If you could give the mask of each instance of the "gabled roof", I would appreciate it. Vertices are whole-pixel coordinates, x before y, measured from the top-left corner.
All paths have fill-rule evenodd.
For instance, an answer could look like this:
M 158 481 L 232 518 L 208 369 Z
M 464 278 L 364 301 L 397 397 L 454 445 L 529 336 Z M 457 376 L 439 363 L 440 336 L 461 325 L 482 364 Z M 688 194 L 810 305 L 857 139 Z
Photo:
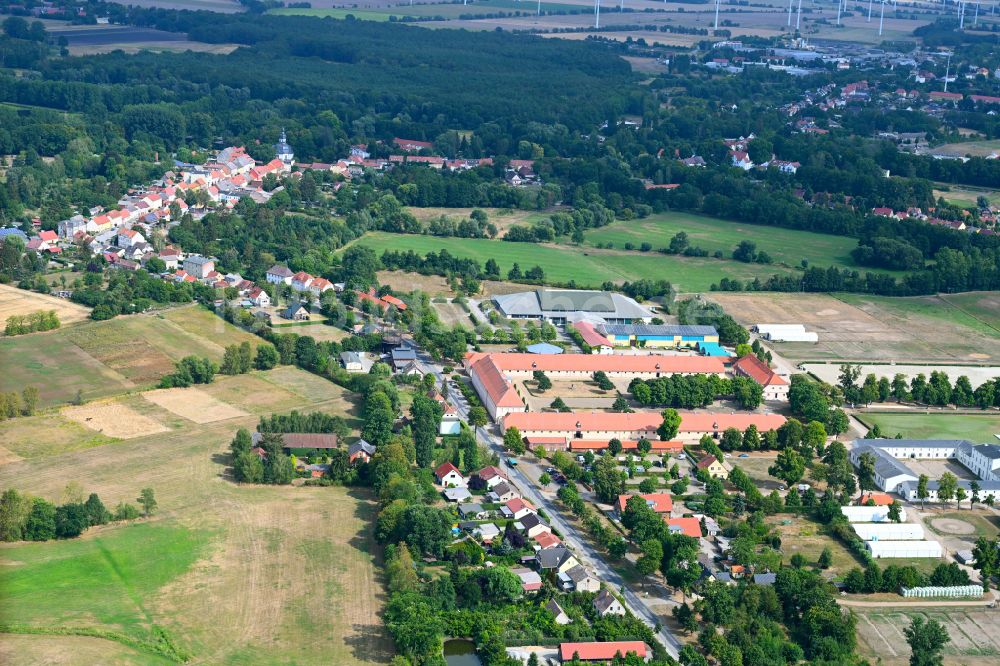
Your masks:
M 502 470 L 495 466 L 488 466 L 483 468 L 476 473 L 480 479 L 487 480 L 497 476 L 506 479 L 506 475 Z
M 501 482 L 494 487 L 493 491 L 499 498 L 509 493 L 513 493 L 517 494 L 516 490 L 506 482 Z
M 505 379 L 502 373 L 492 359 L 491 355 L 486 355 L 472 363 L 470 371 L 478 377 L 487 394 L 497 407 L 504 407 L 523 408 L 523 403 L 512 384 Z
M 556 568 L 565 562 L 568 558 L 572 556 L 570 552 L 567 548 L 561 546 L 540 550 L 536 555 L 539 565 L 543 569 L 549 569 Z
M 545 549 L 558 546 L 561 542 L 558 536 L 551 532 L 547 531 L 543 531 L 534 537 L 534 539 L 541 549 Z
M 620 603 L 617 598 L 606 589 L 602 589 L 593 600 L 594 607 L 602 614 L 606 612 L 616 603 Z
M 774 372 L 768 365 L 752 354 L 748 354 L 735 361 L 733 365 L 734 369 L 743 372 L 761 386 L 774 386 L 787 385 L 789 381 Z
M 717 463 L 721 464 L 716 457 L 711 455 L 707 455 L 699 460 L 696 464 L 697 469 L 706 469 Z
M 363 439 L 361 439 L 350 445 L 347 453 L 352 456 L 359 452 L 363 452 L 370 456 L 374 455 L 376 452 L 376 448 Z
M 573 412 L 569 413 L 551 412 L 515 412 L 505 416 L 503 422 L 504 428 L 517 427 L 521 432 L 540 431 L 639 432 L 656 430 L 662 424 L 662 416 L 657 412 L 613 413 L 603 412 Z M 743 431 L 753 423 L 761 433 L 776 429 L 786 422 L 785 417 L 777 414 L 753 413 L 735 413 L 731 414 L 683 412 L 679 432 L 721 432 L 731 427 Z
M 678 532 L 687 536 L 698 538 L 702 537 L 700 522 L 698 518 L 692 517 L 680 517 L 676 518 L 671 518 L 666 521 L 671 532 Z
M 456 466 L 450 462 L 446 462 L 441 465 L 435 469 L 435 476 L 438 478 L 442 478 L 451 472 L 455 472 L 461 476 L 460 470 Z
M 658 513 L 669 513 L 672 509 L 672 496 L 668 493 L 650 493 L 640 495 L 653 510 Z M 632 494 L 620 494 L 617 500 L 618 511 L 621 512 L 625 510 L 628 500 L 638 495 Z

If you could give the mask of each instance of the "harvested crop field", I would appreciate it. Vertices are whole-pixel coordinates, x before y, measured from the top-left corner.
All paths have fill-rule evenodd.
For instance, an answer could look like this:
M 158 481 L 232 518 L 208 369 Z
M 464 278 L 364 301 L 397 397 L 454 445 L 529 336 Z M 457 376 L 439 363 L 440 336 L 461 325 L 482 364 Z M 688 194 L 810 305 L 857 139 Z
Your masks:
M 114 401 L 104 401 L 66 408 L 61 412 L 64 417 L 106 436 L 121 439 L 130 439 L 169 431 L 164 425 L 120 402 Z
M 62 325 L 70 324 L 87 319 L 90 313 L 89 309 L 65 299 L 53 296 L 19 289 L 10 285 L 0 284 L 0 331 L 10 315 L 24 315 L 40 311 L 55 311 Z
M 0 424 L 0 465 L 22 458 L 32 459 L 53 455 L 59 455 L 107 444 L 117 440 L 103 433 L 97 433 L 78 422 L 65 417 L 61 414 L 49 412 L 33 416 L 7 420 Z M 1 450 L 7 450 L 13 458 L 5 457 Z
M 727 293 L 715 292 L 708 297 L 719 303 L 742 324 L 749 326 L 760 323 L 799 324 L 819 334 L 819 343 L 772 343 L 775 350 L 790 360 L 798 361 L 817 360 L 866 362 L 871 361 L 892 362 L 903 358 L 910 362 L 965 363 L 981 363 L 1000 358 L 1000 332 L 983 320 L 965 312 L 940 296 L 893 298 L 845 294 Z
M 147 400 L 177 415 L 199 424 L 221 421 L 248 415 L 248 413 L 213 397 L 198 388 L 189 387 L 162 389 L 145 392 L 142 396 Z
M 211 384 L 198 388 L 204 393 L 220 401 L 252 414 L 267 414 L 288 411 L 299 408 L 302 403 L 302 397 L 263 378 L 270 373 L 253 372 L 248 374 L 220 378 Z
M 379 619 L 384 597 L 376 564 L 379 552 L 371 527 L 377 505 L 369 494 L 359 489 L 236 485 L 229 479 L 229 443 L 238 426 L 252 428 L 257 417 L 248 416 L 202 424 L 179 418 L 164 432 L 62 454 L 51 446 L 52 455 L 0 465 L 0 488 L 15 488 L 57 501 L 68 481 L 78 481 L 87 492 L 96 492 L 109 507 L 123 501 L 134 502 L 141 487 L 154 487 L 159 507 L 153 519 L 93 529 L 78 539 L 42 543 L 0 545 L 0 587 L 4 592 L 0 623 L 24 625 L 43 632 L 57 626 L 110 632 L 138 642 L 139 652 L 112 641 L 102 650 L 100 640 L 48 635 L 39 640 L 11 634 L 0 634 L 0 661 L 14 651 L 17 663 L 91 664 L 96 663 L 161 663 L 158 656 L 142 648 L 154 644 L 158 629 L 193 663 L 384 664 L 392 658 L 392 646 Z M 280 398 L 275 407 L 339 412 L 339 405 L 351 405 L 343 389 L 294 368 L 223 378 L 197 390 L 211 395 L 255 397 L 270 386 Z M 168 420 L 171 413 L 134 395 L 135 410 Z M 310 379 L 329 387 L 323 392 Z
M 902 666 L 909 663 L 910 651 L 902 630 L 910 625 L 912 616 L 919 615 L 936 620 L 946 628 L 951 639 L 944 649 L 944 663 L 977 666 L 996 663 L 1000 652 L 1000 614 L 990 610 L 971 608 L 952 608 L 936 610 L 922 610 L 872 609 L 852 608 L 858 615 L 857 631 L 859 652 L 863 656 L 889 666 Z

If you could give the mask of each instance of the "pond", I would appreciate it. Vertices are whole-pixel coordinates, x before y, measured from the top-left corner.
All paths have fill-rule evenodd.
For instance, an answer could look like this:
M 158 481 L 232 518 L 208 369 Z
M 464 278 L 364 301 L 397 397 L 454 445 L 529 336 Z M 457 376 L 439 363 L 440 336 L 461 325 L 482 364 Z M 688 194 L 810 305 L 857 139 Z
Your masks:
M 476 653 L 476 646 L 474 642 L 466 639 L 452 639 L 444 642 L 444 647 L 443 652 L 447 666 L 482 666 L 482 663 Z

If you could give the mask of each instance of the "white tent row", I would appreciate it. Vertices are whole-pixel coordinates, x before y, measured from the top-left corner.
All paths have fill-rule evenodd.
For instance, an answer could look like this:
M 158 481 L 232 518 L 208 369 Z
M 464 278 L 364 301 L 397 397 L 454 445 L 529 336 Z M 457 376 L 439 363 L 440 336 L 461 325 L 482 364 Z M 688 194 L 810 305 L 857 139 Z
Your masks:
M 937 587 L 930 586 L 910 588 L 902 588 L 901 594 L 905 597 L 970 597 L 977 598 L 981 597 L 984 593 L 981 585 L 965 585 L 961 586 Z
M 841 507 L 842 514 L 852 523 L 881 523 L 889 521 L 888 514 L 889 510 L 889 506 L 845 506 Z M 906 518 L 905 509 L 900 507 L 900 519 L 905 522 Z
M 873 558 L 939 558 L 943 555 L 940 543 L 936 541 L 869 541 L 864 544 Z
M 865 541 L 891 541 L 924 540 L 924 530 L 920 524 L 912 523 L 890 523 L 858 523 L 851 525 L 860 538 Z
M 774 341 L 807 342 L 814 342 L 818 341 L 818 334 L 814 332 L 806 332 L 804 325 L 798 324 L 756 324 L 751 329 L 756 332 L 765 339 Z

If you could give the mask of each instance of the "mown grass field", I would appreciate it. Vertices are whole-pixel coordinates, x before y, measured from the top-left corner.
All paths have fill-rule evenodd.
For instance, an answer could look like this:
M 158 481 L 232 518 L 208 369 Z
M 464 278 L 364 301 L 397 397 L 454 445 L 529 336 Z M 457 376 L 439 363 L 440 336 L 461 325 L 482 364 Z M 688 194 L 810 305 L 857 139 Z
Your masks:
M 0 391 L 18 391 L 29 385 L 39 387 L 42 407 L 67 403 L 76 398 L 78 390 L 88 400 L 152 386 L 164 375 L 172 372 L 176 361 L 188 355 L 204 356 L 220 361 L 226 345 L 248 341 L 255 345 L 260 339 L 233 326 L 200 306 L 190 305 L 155 314 L 125 316 L 105 321 L 86 321 L 74 326 L 47 333 L 0 339 L 0 362 L 5 370 L 0 375 Z
M 706 291 L 723 277 L 745 280 L 757 277 L 764 279 L 772 274 L 789 272 L 783 268 L 707 258 L 671 257 L 653 252 L 643 253 L 548 244 L 516 243 L 478 239 L 444 238 L 376 232 L 367 234 L 355 242 L 372 248 L 380 256 L 384 250 L 412 250 L 419 254 L 445 249 L 457 257 L 474 259 L 483 264 L 491 257 L 497 261 L 504 276 L 516 261 L 523 272 L 538 264 L 545 272 L 546 280 L 564 283 L 574 280 L 578 286 L 599 287 L 604 281 L 621 282 L 642 279 L 665 279 L 687 292 Z
M 804 258 L 812 265 L 825 267 L 832 265 L 840 267 L 858 268 L 849 254 L 857 245 L 857 240 L 850 238 L 790 229 L 738 223 L 717 218 L 674 212 L 670 212 L 639 220 L 619 221 L 605 227 L 589 231 L 585 234 L 587 245 L 612 242 L 620 250 L 628 241 L 638 248 L 643 242 L 651 243 L 654 250 L 667 246 L 674 235 L 682 231 L 687 233 L 691 245 L 703 248 L 711 254 L 718 250 L 730 258 L 734 248 L 744 239 L 756 243 L 758 250 L 767 252 L 776 263 L 797 267 Z
M 976 443 L 998 443 L 995 434 L 1000 433 L 1000 414 L 994 413 L 985 414 L 911 413 L 878 413 L 866 412 L 860 416 L 863 421 L 872 425 L 878 425 L 880 429 L 890 437 L 899 432 L 905 438 L 928 439 L 967 439 Z
M 342 414 L 356 423 L 353 398 L 335 385 L 292 367 L 221 379 L 192 391 L 192 397 L 207 394 L 246 413 L 232 418 L 197 424 L 133 394 L 115 399 L 165 426 L 164 432 L 120 441 L 89 441 L 97 434 L 80 425 L 69 431 L 58 412 L 45 413 L 57 434 L 49 434 L 41 419 L 0 423 L 0 442 L 14 447 L 21 458 L 0 464 L 0 489 L 13 487 L 58 502 L 68 481 L 78 481 L 87 492 L 97 492 L 108 506 L 134 499 L 142 487 L 153 487 L 160 507 L 152 519 L 94 529 L 74 541 L 0 545 L 0 625 L 19 625 L 0 635 L 0 661 L 7 663 L 166 663 L 157 652 L 163 635 L 178 655 L 206 664 L 336 663 L 349 665 L 387 663 L 393 653 L 378 618 L 383 598 L 375 562 L 378 551 L 370 533 L 376 505 L 366 492 L 339 488 L 237 486 L 227 478 L 228 444 L 238 426 L 253 428 L 260 415 L 297 409 Z M 17 632 L 45 633 L 44 642 Z M 21 434 L 41 441 L 22 442 Z

